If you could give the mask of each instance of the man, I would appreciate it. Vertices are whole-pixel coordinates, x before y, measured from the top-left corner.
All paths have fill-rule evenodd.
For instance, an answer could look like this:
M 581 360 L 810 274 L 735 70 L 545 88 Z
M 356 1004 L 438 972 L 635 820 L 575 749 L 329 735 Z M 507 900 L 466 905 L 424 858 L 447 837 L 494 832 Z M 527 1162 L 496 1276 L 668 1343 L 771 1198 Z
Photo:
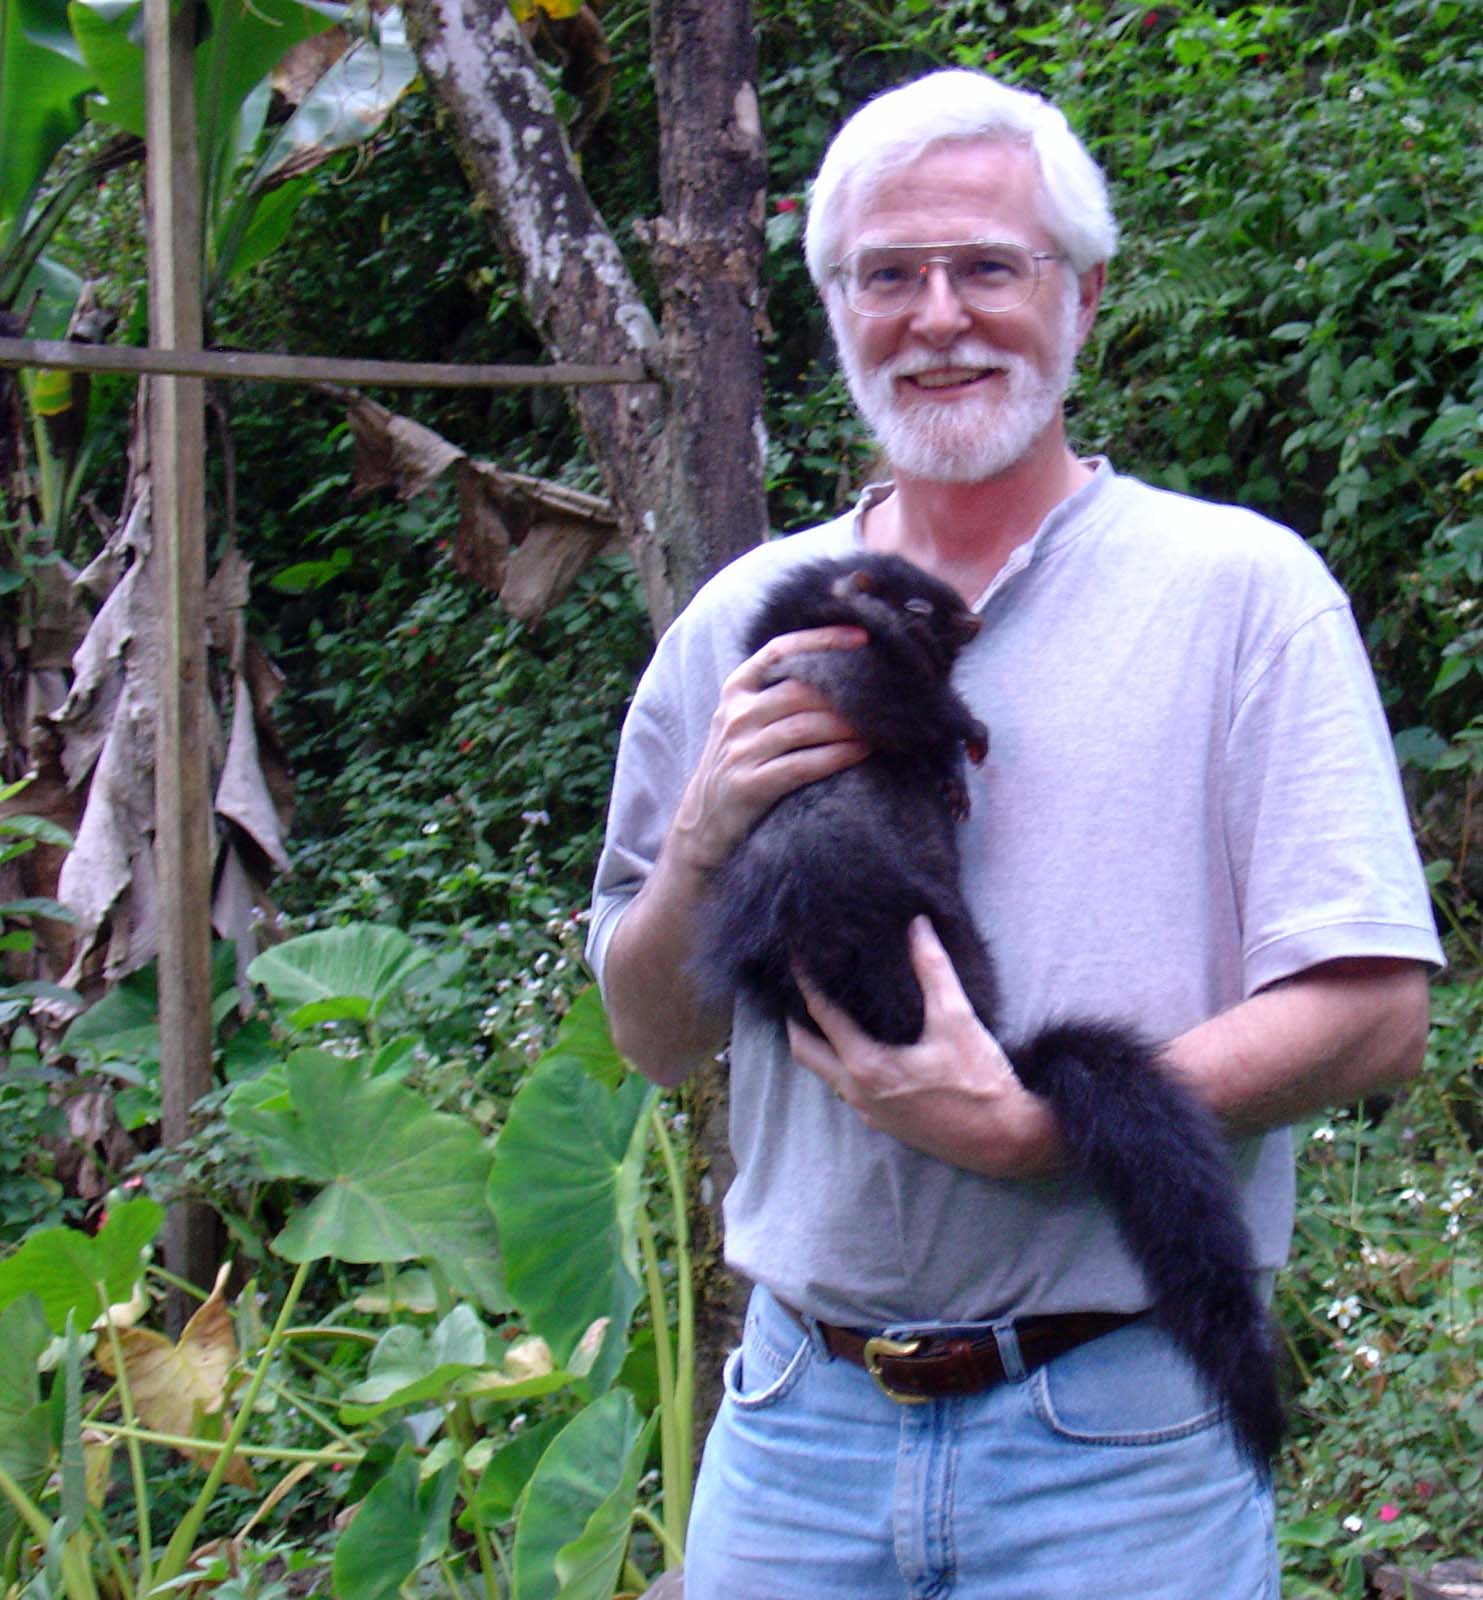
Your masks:
M 1149 1297 L 1101 1205 L 1065 1167 L 1056 1124 L 973 1014 L 930 926 L 914 926 L 911 950 L 927 1003 L 923 1038 L 906 1049 L 876 1045 L 824 1000 L 810 1000 L 823 1035 L 773 1028 L 743 1004 L 732 1019 L 698 1002 L 687 968 L 711 870 L 777 797 L 861 758 L 865 747 L 814 690 L 768 669 L 791 650 L 853 647 L 849 628 L 788 635 L 742 661 L 739 634 L 761 591 L 795 561 L 862 548 L 903 553 L 956 586 L 983 618 L 955 679 L 994 741 L 962 829 L 964 888 L 1001 967 L 1008 1040 L 1066 1013 L 1128 1022 L 1167 1042 L 1167 1061 L 1229 1126 L 1257 1263 L 1270 1276 L 1285 1257 L 1293 1204 L 1288 1122 L 1412 1076 L 1425 1046 L 1426 964 L 1440 957 L 1375 690 L 1344 597 L 1302 541 L 1253 514 L 1155 491 L 1067 449 L 1061 399 L 1096 312 L 1116 234 L 1101 174 L 1054 108 L 972 72 L 943 72 L 881 97 L 849 121 L 824 159 L 805 240 L 853 392 L 893 469 L 848 517 L 747 554 L 712 581 L 662 640 L 626 723 L 589 947 L 620 1048 L 657 1082 L 676 1083 L 731 1034 L 732 1138 L 739 1172 L 726 1202 L 728 1261 L 758 1285 L 701 1471 L 687 1551 L 688 1600 L 890 1600 L 951 1594 L 977 1600 L 1243 1600 L 1278 1595 L 1270 1486 L 1244 1462 L 1186 1364 L 1145 1317 L 1108 1331 L 1091 1313 L 1141 1313 Z M 903 1404 L 859 1365 L 864 1338 L 885 1335 L 954 1371 L 943 1397 Z M 970 1346 L 975 1393 L 956 1395 Z

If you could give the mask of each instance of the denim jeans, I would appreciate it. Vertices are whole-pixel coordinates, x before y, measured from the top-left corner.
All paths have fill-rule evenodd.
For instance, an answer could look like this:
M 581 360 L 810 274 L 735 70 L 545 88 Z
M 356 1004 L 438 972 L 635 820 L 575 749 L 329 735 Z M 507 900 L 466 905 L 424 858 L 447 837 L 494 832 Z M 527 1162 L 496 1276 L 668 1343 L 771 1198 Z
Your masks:
M 837 1358 L 760 1288 L 752 1294 L 742 1346 L 727 1362 L 723 1403 L 706 1447 L 687 1541 L 686 1600 L 1278 1600 L 1278 1581 L 1271 1490 L 1246 1463 L 1183 1357 L 1145 1320 L 1078 1347 L 1038 1370 L 975 1395 L 906 1406 L 886 1397 L 863 1370 Z

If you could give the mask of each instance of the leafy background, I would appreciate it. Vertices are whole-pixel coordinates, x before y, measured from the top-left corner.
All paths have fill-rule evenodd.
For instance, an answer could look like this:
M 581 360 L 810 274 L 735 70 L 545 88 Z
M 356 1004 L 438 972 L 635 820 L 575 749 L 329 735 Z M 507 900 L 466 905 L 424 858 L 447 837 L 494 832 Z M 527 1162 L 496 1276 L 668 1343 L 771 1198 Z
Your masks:
M 1033 0 L 759 0 L 756 9 L 771 176 L 766 293 L 769 506 L 779 532 L 833 513 L 868 475 L 870 446 L 851 415 L 799 252 L 805 185 L 842 117 L 871 93 L 935 65 L 979 66 L 1056 97 L 1110 173 L 1125 238 L 1071 404 L 1075 442 L 1154 482 L 1262 509 L 1313 540 L 1352 595 L 1379 673 L 1453 966 L 1439 986 L 1429 1071 L 1395 1106 L 1340 1113 L 1302 1130 L 1300 1239 L 1278 1297 L 1297 1387 L 1294 1439 L 1281 1476 L 1284 1556 L 1292 1594 L 1363 1594 L 1374 1551 L 1483 1555 L 1483 1288 L 1477 1251 L 1483 877 L 1472 829 L 1483 758 L 1478 591 L 1483 574 L 1483 316 L 1475 283 L 1483 239 L 1479 14 L 1457 0 L 1151 5 Z M 254 566 L 253 625 L 286 676 L 276 715 L 296 773 L 295 869 L 278 887 L 279 934 L 369 921 L 410 932 L 429 957 L 382 1022 L 384 1037 L 411 1040 L 397 1070 L 432 1102 L 491 1137 L 582 979 L 582 923 L 618 726 L 650 641 L 631 575 L 614 559 L 599 563 L 536 632 L 510 620 L 452 570 L 453 507 L 437 490 L 408 503 L 351 494 L 351 439 L 326 396 L 238 387 L 220 396 L 231 420 L 240 539 Z M 214 334 L 246 347 L 424 359 L 530 361 L 540 354 L 426 99 L 414 91 L 368 145 L 314 174 L 289 247 L 266 257 L 222 293 Z M 137 1156 L 93 1142 L 90 1158 L 167 1196 L 183 1187 L 210 1196 L 231 1220 L 234 1242 L 270 1278 L 282 1271 L 261 1243 L 293 1213 L 295 1190 L 258 1164 L 241 1131 L 216 1120 L 181 1153 L 149 1151 L 151 1061 L 134 1043 L 59 1058 L 21 1026 L 0 1082 L 0 1225 L 9 1240 L 81 1211 L 69 1185 L 64 1124 L 81 1086 L 125 1087 L 138 1098 Z M 656 158 L 644 7 L 613 0 L 601 12 L 614 55 L 612 109 L 583 150 L 583 172 L 642 283 L 647 272 L 632 226 L 654 210 Z M 596 489 L 574 422 L 555 394 L 383 396 L 477 456 Z M 141 298 L 137 177 L 111 172 L 70 226 L 63 251 L 131 327 Z M 261 1071 L 268 1025 L 221 1014 L 223 1076 Z M 92 492 L 108 505 L 121 484 L 121 452 L 99 450 Z M 328 563 L 318 587 L 283 579 L 308 560 Z M 112 428 L 124 438 L 127 395 L 115 388 Z M 327 1297 L 356 1287 L 335 1267 Z

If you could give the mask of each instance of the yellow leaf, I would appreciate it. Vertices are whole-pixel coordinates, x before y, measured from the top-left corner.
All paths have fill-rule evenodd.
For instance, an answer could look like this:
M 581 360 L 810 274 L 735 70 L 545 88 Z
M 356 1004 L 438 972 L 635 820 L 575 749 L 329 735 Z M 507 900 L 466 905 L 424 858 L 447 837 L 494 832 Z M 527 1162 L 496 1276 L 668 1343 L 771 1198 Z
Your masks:
M 73 408 L 73 375 L 70 371 L 61 369 L 37 369 L 32 376 L 29 387 L 32 407 L 41 416 L 58 416 Z
M 228 1268 L 223 1266 L 211 1294 L 190 1319 L 176 1344 L 152 1330 L 129 1328 L 118 1333 L 126 1377 L 138 1417 L 147 1429 L 171 1435 L 221 1439 L 221 1414 L 225 1399 L 225 1382 L 237 1355 L 232 1321 L 223 1294 Z M 116 1376 L 112 1340 L 100 1339 L 94 1357 L 106 1375 Z M 235 1458 L 228 1468 L 227 1481 L 251 1487 L 252 1479 L 245 1461 Z M 212 1452 L 180 1451 L 202 1467 L 210 1467 Z
M 148 1329 L 125 1329 L 119 1335 L 127 1378 L 138 1414 L 146 1426 L 157 1431 L 180 1434 L 189 1432 L 195 1414 L 219 1412 L 224 1401 L 224 1382 L 237 1354 L 231 1318 L 222 1295 L 223 1273 L 210 1296 L 189 1320 L 177 1344 Z M 97 1360 L 105 1372 L 114 1376 L 112 1341 L 102 1340 L 98 1345 Z
M 554 19 L 560 20 L 572 17 L 582 10 L 585 0 L 509 0 L 511 10 L 517 21 L 523 23 L 529 21 L 537 10 Z

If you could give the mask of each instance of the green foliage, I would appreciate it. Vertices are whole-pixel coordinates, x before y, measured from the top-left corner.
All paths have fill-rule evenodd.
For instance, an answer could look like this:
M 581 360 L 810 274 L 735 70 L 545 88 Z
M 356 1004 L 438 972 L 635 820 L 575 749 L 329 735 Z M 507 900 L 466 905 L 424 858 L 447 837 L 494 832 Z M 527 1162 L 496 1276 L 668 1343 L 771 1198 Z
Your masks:
M 297 647 L 284 632 L 277 648 L 293 686 L 282 720 L 296 755 L 300 816 L 295 875 L 284 884 L 283 908 L 307 927 L 354 919 L 387 923 L 442 949 L 416 1000 L 436 1051 L 530 1061 L 547 1041 L 546 1021 L 579 981 L 580 915 L 589 893 L 621 716 L 649 639 L 630 571 L 606 559 L 585 574 L 534 635 L 453 572 L 449 555 L 455 512 L 445 499 L 373 511 L 330 523 L 322 538 L 358 552 L 342 580 L 298 602 L 309 614 Z M 326 479 L 321 504 L 347 487 L 337 472 Z M 483 992 L 483 1007 L 469 1009 L 468 995 Z
M 1341 1115 L 1308 1130 L 1300 1162 L 1298 1232 L 1293 1262 L 1279 1280 L 1278 1304 L 1297 1376 L 1297 1403 L 1280 1496 L 1288 1574 L 1324 1584 L 1353 1575 L 1365 1550 L 1440 1547 L 1444 1554 L 1483 1550 L 1483 1277 L 1476 1251 L 1480 1222 L 1479 1154 L 1483 1137 L 1483 992 L 1462 986 L 1437 990 L 1431 1052 L 1422 1078 L 1373 1124 L 1362 1113 Z M 1327 1585 L 1294 1593 L 1331 1594 Z
M 235 1337 L 219 1288 L 174 1344 L 140 1328 L 69 1339 L 60 1375 L 45 1372 L 49 1332 L 80 1326 L 135 1293 L 164 1211 L 148 1197 L 114 1203 L 96 1238 L 64 1227 L 36 1234 L 0 1266 L 0 1533 L 25 1525 L 27 1542 L 10 1550 L 10 1574 L 76 1600 L 96 1600 L 95 1564 L 141 1593 L 199 1581 L 212 1570 L 217 1541 L 197 1549 L 208 1518 L 255 1502 L 243 1458 L 293 1461 L 295 1478 L 318 1478 L 317 1510 L 344 1466 L 356 1515 L 334 1546 L 328 1578 L 340 1600 L 381 1600 L 440 1572 L 447 1585 L 552 1600 L 609 1600 L 627 1558 L 636 1517 L 658 1529 L 639 1492 L 655 1429 L 665 1440 L 664 1540 L 679 1559 L 689 1490 L 690 1383 L 675 1370 L 693 1359 L 688 1298 L 681 1292 L 673 1336 L 648 1214 L 657 1202 L 676 1245 L 671 1277 L 686 1279 L 683 1187 L 651 1087 L 626 1076 L 592 998 L 582 1001 L 553 1053 L 515 1097 L 505 1137 L 493 1144 L 377 1067 L 406 1053 L 376 1035 L 427 958 L 387 929 L 351 926 L 282 943 L 250 967 L 276 1011 L 286 1059 L 234 1088 L 225 1115 L 262 1169 L 294 1184 L 298 1198 L 271 1249 L 298 1267 L 265 1330 L 252 1284 L 237 1301 Z M 640 1240 L 651 1329 L 666 1373 L 662 1415 L 646 1417 L 630 1390 L 618 1386 L 637 1302 Z M 82 1429 L 125 1447 L 134 1503 L 84 1508 Z M 353 1273 L 362 1262 L 381 1270 L 322 1317 L 303 1317 L 311 1264 Z M 186 1487 L 149 1470 L 144 1453 L 170 1446 L 210 1468 Z M 506 1293 L 498 1282 L 496 1228 L 511 1261 L 525 1264 Z M 576 1277 L 549 1272 L 577 1242 L 582 1258 Z M 662 1155 L 657 1186 L 646 1182 L 644 1152 L 652 1140 Z M 424 1305 L 409 1272 L 393 1278 L 395 1262 L 416 1264 L 431 1299 Z M 87 1356 L 113 1385 L 82 1387 Z M 525 1430 L 525 1408 L 539 1403 L 544 1416 Z M 258 1505 L 253 1522 L 270 1516 L 277 1492 Z M 454 1518 L 474 1539 L 454 1541 Z

